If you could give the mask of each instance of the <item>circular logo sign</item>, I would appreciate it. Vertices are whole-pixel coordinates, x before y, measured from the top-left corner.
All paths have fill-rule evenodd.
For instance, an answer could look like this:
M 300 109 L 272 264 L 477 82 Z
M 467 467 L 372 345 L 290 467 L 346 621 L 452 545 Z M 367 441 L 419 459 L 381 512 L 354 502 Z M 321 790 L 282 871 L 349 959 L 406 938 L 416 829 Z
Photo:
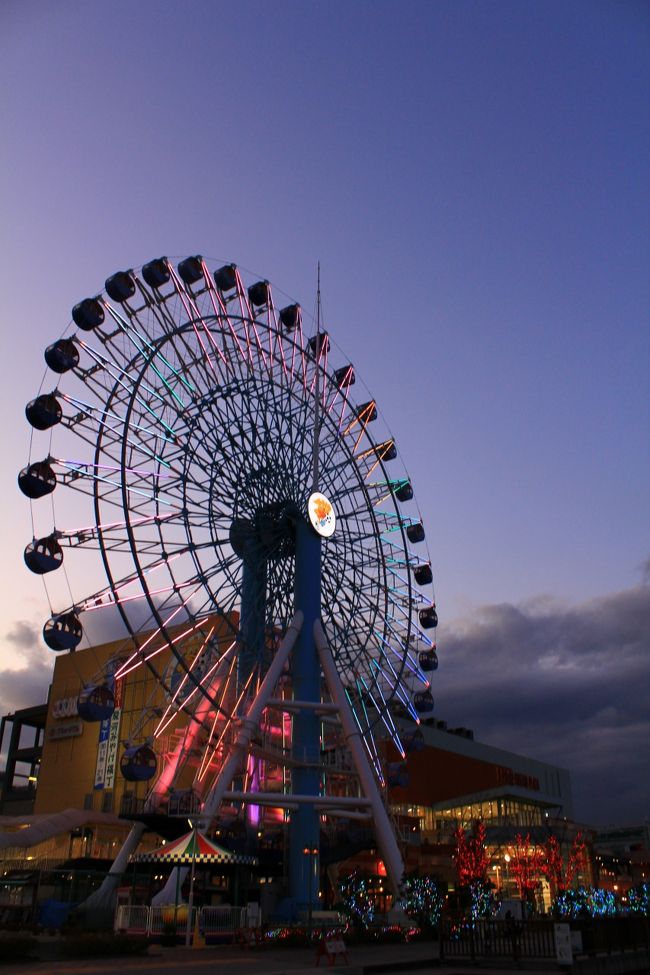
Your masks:
M 314 493 L 309 497 L 308 504 L 308 512 L 311 525 L 319 535 L 326 538 L 330 537 L 334 532 L 336 524 L 336 519 L 334 510 L 330 502 L 323 494 L 318 493 Z

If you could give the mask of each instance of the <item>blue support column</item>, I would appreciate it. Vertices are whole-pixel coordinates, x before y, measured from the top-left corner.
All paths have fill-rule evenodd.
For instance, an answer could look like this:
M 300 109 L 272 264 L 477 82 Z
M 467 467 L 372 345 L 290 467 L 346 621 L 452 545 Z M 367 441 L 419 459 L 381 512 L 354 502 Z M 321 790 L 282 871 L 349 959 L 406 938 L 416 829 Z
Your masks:
M 254 540 L 248 540 L 243 561 L 243 568 L 240 627 L 241 645 L 238 661 L 238 683 L 240 688 L 244 686 L 252 671 L 261 664 L 264 651 L 265 605 L 266 599 L 266 563 L 261 557 L 258 546 Z
M 296 527 L 295 609 L 304 613 L 304 622 L 292 654 L 293 693 L 297 700 L 320 702 L 320 666 L 314 638 L 314 623 L 321 615 L 321 539 L 304 519 L 300 518 Z M 318 903 L 319 859 L 319 817 L 313 805 L 306 804 L 291 812 L 289 860 L 290 894 L 301 911 L 307 910 L 309 914 Z M 318 796 L 320 787 L 320 724 L 318 716 L 312 711 L 302 711 L 293 718 L 292 758 L 300 762 L 306 762 L 308 767 L 292 769 L 292 791 L 297 794 Z
M 265 614 L 267 577 L 266 562 L 255 539 L 249 539 L 244 552 L 243 565 L 240 629 L 241 645 L 238 660 L 238 693 L 246 684 L 252 672 L 261 673 L 265 648 Z M 248 804 L 246 808 L 246 819 L 250 839 L 259 829 L 259 806 Z M 259 759 L 254 759 L 251 755 L 248 760 L 248 771 L 251 776 L 251 791 L 259 790 Z M 254 681 L 246 697 L 242 701 L 239 708 L 240 713 L 246 712 L 251 698 L 255 695 L 256 687 Z M 245 779 L 238 777 L 235 781 L 235 788 L 243 789 Z

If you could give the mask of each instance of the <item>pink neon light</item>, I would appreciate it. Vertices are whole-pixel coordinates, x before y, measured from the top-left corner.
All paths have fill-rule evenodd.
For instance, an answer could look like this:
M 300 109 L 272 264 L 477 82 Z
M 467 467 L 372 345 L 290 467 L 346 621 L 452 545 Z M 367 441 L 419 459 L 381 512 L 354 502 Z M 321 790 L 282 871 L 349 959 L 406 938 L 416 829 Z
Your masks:
M 223 739 L 226 732 L 238 710 L 239 705 L 247 691 L 254 673 L 251 673 L 240 695 L 235 704 L 232 715 L 228 719 L 222 731 L 220 738 L 212 752 L 210 763 Z M 199 781 L 203 779 L 205 772 L 199 777 Z
M 155 630 L 152 633 L 142 646 L 140 646 L 124 665 L 116 675 L 116 677 L 120 677 L 133 670 L 142 663 L 153 658 L 155 656 L 176 643 L 180 639 L 204 625 L 206 621 L 202 620 L 193 627 L 171 641 L 165 641 L 162 646 L 154 650 L 149 654 L 143 656 L 144 651 L 151 642 L 158 637 L 163 627 L 168 625 L 171 621 L 185 606 L 194 593 L 193 591 L 162 624 Z M 131 667 L 128 665 L 137 658 L 138 658 L 136 663 Z
M 212 761 L 212 758 L 216 753 L 222 739 L 223 734 L 219 739 L 213 751 L 208 755 L 209 742 L 212 741 L 215 731 L 219 722 L 220 717 L 225 717 L 225 712 L 222 706 L 228 692 L 228 689 L 235 670 L 236 656 L 233 656 L 228 672 L 222 686 L 221 700 L 217 708 L 210 732 L 208 738 L 208 744 L 204 750 L 203 759 L 196 777 L 195 781 L 201 782 Z
M 213 632 L 216 627 L 213 627 L 197 652 L 191 665 L 189 673 L 185 674 L 153 735 L 158 736 L 171 723 L 177 712 L 173 707 L 182 689 L 189 679 L 189 677 Z M 216 671 L 236 644 L 235 641 L 212 666 L 202 680 L 206 682 L 212 678 Z M 195 686 L 194 688 L 183 702 L 183 705 L 187 704 L 199 690 L 199 686 Z M 173 712 L 169 720 L 164 721 L 172 708 Z
M 203 352 L 205 359 L 215 375 L 218 375 L 215 367 L 204 344 L 200 334 L 193 319 L 195 316 L 191 314 L 191 309 L 186 300 L 187 297 L 193 306 L 197 317 L 202 318 L 198 309 L 195 303 L 187 293 L 182 283 L 170 263 L 169 267 L 176 289 L 182 303 L 188 319 L 191 321 L 194 332 Z
M 237 345 L 242 358 L 245 360 L 245 354 L 237 335 L 230 320 L 227 309 L 220 295 L 216 290 L 213 280 L 203 260 L 201 262 L 205 280 L 215 315 L 219 320 L 225 316 L 231 333 Z M 219 308 L 217 308 L 217 300 L 219 304 Z

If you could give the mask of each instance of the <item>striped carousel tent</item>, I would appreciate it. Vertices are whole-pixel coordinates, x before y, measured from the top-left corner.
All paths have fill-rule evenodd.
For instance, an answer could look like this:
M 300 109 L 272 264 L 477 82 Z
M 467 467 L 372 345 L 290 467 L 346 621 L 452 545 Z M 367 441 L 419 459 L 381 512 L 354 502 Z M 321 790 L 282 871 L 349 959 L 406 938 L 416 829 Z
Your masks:
M 227 850 L 208 838 L 202 833 L 195 829 L 174 841 L 147 853 L 138 854 L 131 856 L 131 862 L 155 862 L 163 864 L 184 865 L 197 864 L 234 864 L 257 865 L 259 860 L 255 857 L 237 853 Z

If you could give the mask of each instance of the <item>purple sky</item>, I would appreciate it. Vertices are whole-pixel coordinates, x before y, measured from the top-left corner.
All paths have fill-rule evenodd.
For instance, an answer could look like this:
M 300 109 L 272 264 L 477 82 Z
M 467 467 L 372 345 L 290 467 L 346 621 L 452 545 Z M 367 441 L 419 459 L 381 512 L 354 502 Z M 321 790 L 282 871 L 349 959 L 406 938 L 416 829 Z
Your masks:
M 646 2 L 469 2 L 465 0 L 220 2 L 4 0 L 0 16 L 2 278 L 4 454 L 0 607 L 7 635 L 1 644 L 0 705 L 3 710 L 31 703 L 43 693 L 52 659 L 31 644 L 48 611 L 41 585 L 23 566 L 21 552 L 31 533 L 28 506 L 14 484 L 29 453 L 29 431 L 22 410 L 42 381 L 42 349 L 66 328 L 74 302 L 101 289 L 107 274 L 161 255 L 200 253 L 249 267 L 312 310 L 317 260 L 321 260 L 325 324 L 379 402 L 409 471 L 425 522 L 436 582 L 441 666 L 434 687 L 439 717 L 474 727 L 477 738 L 571 768 L 578 814 L 585 820 L 632 822 L 650 814 L 648 683 L 648 426 L 649 62 L 650 8 Z

